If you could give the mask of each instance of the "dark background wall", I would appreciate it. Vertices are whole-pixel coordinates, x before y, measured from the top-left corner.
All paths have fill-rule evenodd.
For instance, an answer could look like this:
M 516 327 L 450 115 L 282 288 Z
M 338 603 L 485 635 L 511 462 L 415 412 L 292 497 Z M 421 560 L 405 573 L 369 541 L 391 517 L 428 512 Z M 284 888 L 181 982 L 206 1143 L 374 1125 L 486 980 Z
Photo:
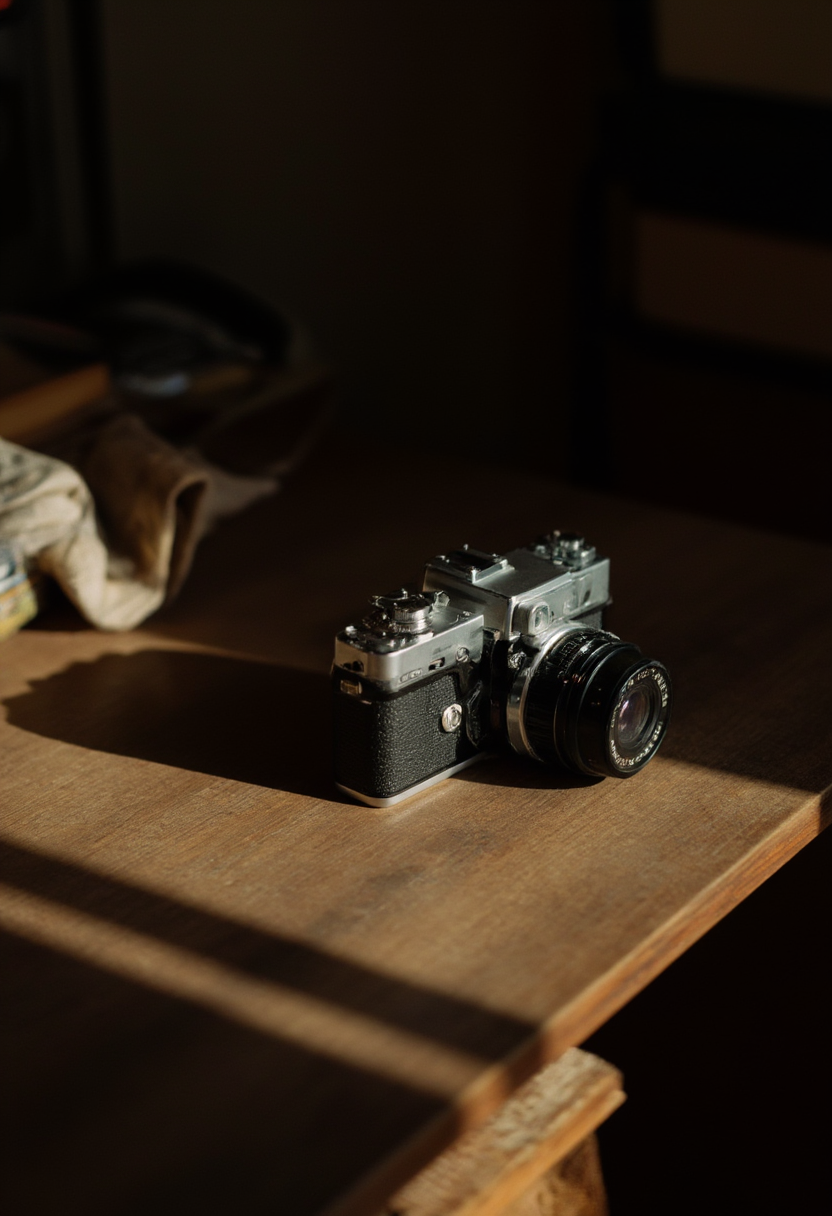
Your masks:
M 828 462 L 796 436 L 828 432 L 832 352 L 831 9 L 816 0 L 655 0 L 539 0 L 382 3 L 378 0 L 251 0 L 232 9 L 218 2 L 101 0 L 101 39 L 114 253 L 122 258 L 161 253 L 189 257 L 262 294 L 303 320 L 338 374 L 351 427 L 429 449 L 437 440 L 474 455 L 529 463 L 617 489 L 772 527 L 827 537 L 832 506 Z M 661 476 L 633 478 L 633 458 L 648 449 Z M 788 415 L 797 434 L 783 442 L 781 420 Z
M 653 501 L 824 539 L 832 538 L 832 13 L 824 0 L 407 0 L 245 0 L 232 6 L 213 0 L 17 0 L 0 17 L 0 162 L 8 188 L 0 198 L 0 299 L 14 303 L 72 280 L 94 265 L 152 255 L 189 259 L 259 294 L 303 324 L 337 377 L 343 402 L 339 425 L 372 438 L 530 466 Z
M 538 0 L 406 0 L 394 4 L 370 0 L 252 0 L 232 6 L 215 0 L 177 0 L 171 3 L 106 0 L 101 4 L 115 247 L 122 258 L 156 253 L 184 256 L 234 279 L 285 308 L 305 324 L 342 381 L 346 406 L 368 432 L 426 446 L 437 444 L 503 457 L 524 447 L 518 428 L 547 442 L 553 467 L 562 473 L 570 387 L 570 314 L 573 289 L 572 240 L 581 187 L 593 151 L 601 94 L 608 85 L 612 55 L 609 6 L 601 0 L 542 3 Z

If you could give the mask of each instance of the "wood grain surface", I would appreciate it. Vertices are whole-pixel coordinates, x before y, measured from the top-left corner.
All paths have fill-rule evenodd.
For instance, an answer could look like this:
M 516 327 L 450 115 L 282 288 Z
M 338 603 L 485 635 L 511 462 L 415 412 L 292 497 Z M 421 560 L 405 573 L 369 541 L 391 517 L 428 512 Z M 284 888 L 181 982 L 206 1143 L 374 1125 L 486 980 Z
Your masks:
M 597 1136 L 593 1133 L 583 1140 L 574 1150 L 552 1167 L 521 1196 L 504 1209 L 500 1216 L 609 1216 L 609 1205 L 606 1192 Z
M 323 448 L 284 490 L 205 540 L 181 598 L 131 635 L 95 634 L 60 607 L 1 646 L 3 784 L 0 875 L 4 1191 L 16 1216 L 32 1213 L 368 1213 L 464 1131 L 478 1125 L 536 1069 L 583 1039 L 822 828 L 829 807 L 832 633 L 830 551 L 820 546 L 644 508 L 452 458 L 422 463 L 365 448 Z M 555 525 L 582 530 L 612 559 L 612 629 L 668 664 L 677 690 L 674 719 L 660 756 L 632 780 L 586 782 L 513 758 L 489 760 L 388 811 L 345 802 L 331 787 L 327 676 L 333 635 L 369 597 L 417 576 L 426 557 L 459 543 L 498 549 L 521 544 Z
M 591 1137 L 593 1132 L 624 1100 L 621 1073 L 600 1058 L 572 1047 L 557 1061 L 539 1070 L 481 1127 L 465 1135 L 392 1197 L 377 1216 L 518 1216 L 526 1212 L 540 1216 L 557 1212 L 559 1216 L 577 1216 L 576 1208 L 596 1216 L 606 1216 L 604 1190 L 597 1162 L 597 1145 L 579 1156 L 588 1156 L 597 1167 L 578 1189 L 574 1185 L 574 1160 L 562 1173 L 549 1171 Z M 570 1205 L 564 1192 L 575 1191 Z

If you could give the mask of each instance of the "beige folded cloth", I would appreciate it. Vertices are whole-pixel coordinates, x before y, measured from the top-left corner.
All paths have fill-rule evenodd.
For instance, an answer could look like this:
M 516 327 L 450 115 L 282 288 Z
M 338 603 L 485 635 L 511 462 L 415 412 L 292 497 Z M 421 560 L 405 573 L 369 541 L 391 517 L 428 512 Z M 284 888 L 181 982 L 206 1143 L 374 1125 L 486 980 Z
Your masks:
M 85 618 L 100 628 L 115 630 L 134 628 L 179 588 L 190 566 L 197 540 L 216 519 L 235 512 L 278 488 L 276 478 L 235 477 L 171 446 L 153 433 L 135 415 L 115 413 L 112 418 L 71 439 L 60 459 L 0 439 L 0 539 L 16 543 L 30 563 L 55 578 Z

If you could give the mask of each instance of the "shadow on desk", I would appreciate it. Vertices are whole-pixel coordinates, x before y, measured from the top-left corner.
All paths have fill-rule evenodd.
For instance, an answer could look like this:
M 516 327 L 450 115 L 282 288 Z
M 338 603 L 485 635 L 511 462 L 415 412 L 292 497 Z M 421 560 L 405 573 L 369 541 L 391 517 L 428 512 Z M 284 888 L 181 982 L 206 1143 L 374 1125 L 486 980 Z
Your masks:
M 438 1097 L 244 1024 L 207 1007 L 103 969 L 62 951 L 5 931 L 0 936 L 4 981 L 1 1060 L 4 1096 L 0 1155 L 5 1209 L 20 1216 L 157 1213 L 252 1214 L 283 1212 L 309 1216 L 374 1164 L 376 1151 L 395 1150 L 403 1136 L 443 1109 Z M 348 1104 L 357 1125 L 371 1130 L 367 1139 L 335 1133 L 343 1106 Z M 315 1145 L 327 1142 L 327 1171 L 315 1167 Z M 327 1094 L 317 1108 L 311 1097 L 325 1072 Z
M 402 1137 L 443 1108 L 440 1100 L 389 1078 L 252 1028 L 175 996 L 129 980 L 15 935 L 0 934 L 0 953 L 5 965 L 3 1075 L 4 1079 L 3 1188 L 8 1210 L 27 1216 L 50 1212 L 275 1212 L 312 1213 L 375 1162 L 375 1152 L 395 1149 Z M 345 1104 L 358 1124 L 373 1131 L 366 1139 L 333 1134 Z M 317 1086 L 325 1069 L 327 1095 L 318 1106 L 303 1092 Z M 315 1168 L 315 1145 L 325 1140 L 328 1152 L 326 1172 Z M 49 1017 L 49 1034 L 34 1034 L 31 1023 Z M 33 989 L 41 995 L 36 1010 L 27 1001 Z M 286 1156 L 275 1166 L 275 1144 Z
M 434 1117 L 443 1144 L 457 1131 L 459 1114 L 427 1081 L 423 1086 L 405 1068 L 414 1037 L 488 1061 L 500 1061 L 531 1034 L 533 1027 L 519 1019 L 387 974 L 309 945 L 14 843 L 0 841 L 0 879 L 5 917 L 13 929 L 0 935 L 4 993 L 0 1018 L 0 1060 L 5 1098 L 0 1130 L 4 1196 L 18 1216 L 54 1211 L 140 1213 L 316 1212 Z M 393 1054 L 385 1058 L 364 1027 L 380 1024 Z
M 32 691 L 5 701 L 9 722 L 18 728 L 89 749 L 122 755 L 261 786 L 319 798 L 336 799 L 331 773 L 330 683 L 325 675 L 249 660 L 203 653 L 150 649 L 131 654 L 108 654 L 89 662 L 74 663 L 63 671 L 33 683 Z
M 488 756 L 483 763 L 478 763 L 456 775 L 454 779 L 463 782 L 510 788 L 537 790 L 562 790 L 581 789 L 600 784 L 605 778 L 582 775 L 540 763 L 532 759 L 507 752 Z
M 252 659 L 171 649 L 150 649 L 128 654 L 107 654 L 32 683 L 31 691 L 5 701 L 9 722 L 18 728 L 78 746 L 329 801 L 340 800 L 331 772 L 331 694 L 328 676 Z M 690 665 L 679 659 L 674 665 L 674 714 L 660 755 L 705 768 L 721 770 L 814 793 L 824 784 L 829 680 L 825 663 L 794 672 L 787 649 L 732 655 L 735 671 L 723 655 L 718 665 Z M 598 779 L 582 777 L 507 754 L 472 767 L 456 779 L 468 782 L 535 789 L 570 789 L 595 784 Z M 767 714 L 758 711 L 750 730 L 747 687 L 750 665 L 759 688 L 759 704 L 770 705 Z M 807 767 L 806 756 L 813 757 L 817 773 Z

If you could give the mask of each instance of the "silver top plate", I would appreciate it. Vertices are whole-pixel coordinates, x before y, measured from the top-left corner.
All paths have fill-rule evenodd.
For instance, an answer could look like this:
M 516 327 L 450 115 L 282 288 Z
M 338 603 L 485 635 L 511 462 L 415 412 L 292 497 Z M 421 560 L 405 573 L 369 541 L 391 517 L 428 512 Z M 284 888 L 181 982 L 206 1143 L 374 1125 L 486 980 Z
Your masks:
M 467 662 L 478 663 L 482 657 L 484 629 L 498 638 L 523 638 L 539 646 L 550 632 L 578 616 L 606 606 L 609 601 L 609 560 L 600 557 L 575 570 L 528 549 L 515 549 L 503 556 L 464 548 L 449 555 L 436 557 L 426 566 L 422 590 L 432 602 L 428 611 L 416 610 L 420 596 L 404 591 L 389 597 L 375 597 L 376 613 L 337 634 L 334 663 L 350 674 L 343 683 L 346 690 L 360 695 L 362 678 L 392 692 L 440 670 L 449 670 Z M 409 632 L 397 617 L 414 617 L 414 632 Z
M 478 572 L 476 580 L 467 577 L 460 563 L 443 557 L 429 562 L 426 568 L 423 585 L 425 591 L 447 591 L 453 603 L 470 611 L 482 613 L 485 625 L 499 637 L 528 636 L 534 638 L 544 634 L 560 622 L 609 604 L 609 559 L 599 557 L 581 570 L 570 570 L 539 556 L 527 549 L 517 549 L 505 554 L 505 565 L 493 564 L 490 570 Z
M 439 606 L 432 609 L 429 630 L 418 634 L 394 636 L 381 638 L 360 626 L 350 626 L 336 636 L 334 662 L 338 666 L 392 690 L 436 671 L 450 669 L 462 662 L 479 662 L 482 657 L 483 641 L 483 615 L 478 612 L 465 613 L 457 607 Z

